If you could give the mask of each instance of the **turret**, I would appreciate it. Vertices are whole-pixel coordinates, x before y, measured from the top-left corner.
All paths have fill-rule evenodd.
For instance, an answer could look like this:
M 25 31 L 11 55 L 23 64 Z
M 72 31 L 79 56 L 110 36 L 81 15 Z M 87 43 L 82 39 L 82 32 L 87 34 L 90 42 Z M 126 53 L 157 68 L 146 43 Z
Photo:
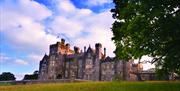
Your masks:
M 49 54 L 54 54 L 58 52 L 58 45 L 56 45 L 60 42 L 58 42 L 55 44 L 50 45 L 50 50 Z
M 60 43 L 59 41 L 55 44 L 50 45 L 50 53 L 48 54 L 52 54 L 59 53 L 61 48 L 64 48 L 65 44 L 65 40 L 63 39 L 62 38 Z

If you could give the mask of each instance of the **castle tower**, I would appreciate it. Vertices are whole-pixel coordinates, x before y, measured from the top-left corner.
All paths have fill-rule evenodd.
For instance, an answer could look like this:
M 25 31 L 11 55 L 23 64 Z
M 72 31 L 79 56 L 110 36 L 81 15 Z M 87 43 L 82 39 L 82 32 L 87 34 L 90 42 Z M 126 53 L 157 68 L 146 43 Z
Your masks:
M 94 73 L 93 76 L 94 74 L 93 80 L 98 81 L 100 80 L 100 61 L 102 57 L 101 52 L 102 54 L 102 45 L 100 43 L 96 43 L 98 44 L 95 44 L 95 55 L 96 53 L 95 60 L 94 64 L 95 62 L 94 67 Z
M 63 74 L 64 70 L 64 62 L 65 64 L 64 59 L 65 61 L 64 56 L 64 55 L 66 51 L 69 47 L 69 44 L 67 47 L 65 44 L 65 40 L 63 39 L 62 38 L 60 43 L 59 41 L 55 44 L 50 45 L 49 58 L 48 62 L 47 66 L 48 64 L 47 70 L 48 68 L 47 73 L 47 79 L 58 79 L 62 78 L 64 73 Z
M 45 54 L 43 58 L 40 62 L 39 67 L 39 72 L 38 79 L 41 80 L 46 80 L 48 78 L 46 77 L 47 71 L 47 65 L 48 59 L 48 55 Z
M 65 40 L 63 39 L 62 38 L 60 43 L 59 41 L 55 44 L 50 45 L 50 46 L 49 50 L 50 48 L 49 54 L 52 55 L 50 54 L 55 54 L 59 53 L 64 54 L 65 48 Z

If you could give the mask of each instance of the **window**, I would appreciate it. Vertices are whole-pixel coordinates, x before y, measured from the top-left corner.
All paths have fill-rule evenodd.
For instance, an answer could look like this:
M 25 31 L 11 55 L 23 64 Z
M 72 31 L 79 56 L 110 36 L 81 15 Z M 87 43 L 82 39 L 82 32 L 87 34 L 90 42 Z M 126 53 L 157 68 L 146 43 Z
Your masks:
M 91 65 L 92 63 L 92 59 L 87 59 L 87 64 Z
M 108 69 L 111 67 L 108 65 L 105 67 Z
M 91 56 L 90 52 L 89 54 L 88 52 L 88 58 L 92 57 Z
M 55 66 L 55 61 L 52 61 L 52 66 Z

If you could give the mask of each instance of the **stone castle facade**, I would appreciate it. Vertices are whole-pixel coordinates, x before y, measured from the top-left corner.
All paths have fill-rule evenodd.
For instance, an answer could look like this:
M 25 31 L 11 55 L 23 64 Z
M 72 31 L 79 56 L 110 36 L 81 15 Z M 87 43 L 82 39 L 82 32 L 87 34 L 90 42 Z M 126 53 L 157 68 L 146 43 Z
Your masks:
M 40 62 L 39 71 L 39 80 L 46 80 L 65 79 L 72 79 L 70 78 L 78 79 L 89 80 L 100 81 L 98 80 L 105 81 L 110 81 L 116 78 L 117 77 L 121 77 L 125 76 L 125 79 L 128 80 L 134 80 L 136 79 L 135 75 L 131 74 L 132 71 L 135 70 L 139 69 L 137 65 L 135 68 L 133 61 L 125 62 L 115 59 L 117 58 L 106 57 L 106 48 L 102 48 L 102 45 L 99 43 L 95 44 L 95 49 L 94 49 L 89 46 L 86 50 L 86 47 L 84 47 L 84 51 L 79 51 L 81 50 L 77 47 L 74 47 L 74 50 L 70 49 L 70 45 L 68 43 L 66 44 L 64 39 L 61 39 L 61 42 L 58 42 L 55 44 L 50 45 L 50 48 L 49 55 L 47 55 L 45 54 L 43 58 Z M 123 73 L 124 70 L 126 74 L 121 74 Z M 124 68 L 122 67 L 126 67 L 125 71 L 124 69 L 123 71 Z

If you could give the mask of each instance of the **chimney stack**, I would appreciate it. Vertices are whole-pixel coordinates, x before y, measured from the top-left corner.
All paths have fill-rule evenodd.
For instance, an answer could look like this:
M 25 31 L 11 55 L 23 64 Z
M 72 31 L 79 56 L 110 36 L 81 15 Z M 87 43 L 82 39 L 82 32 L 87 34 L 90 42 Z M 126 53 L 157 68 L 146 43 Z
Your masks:
M 67 43 L 66 45 L 66 49 L 69 50 L 70 48 L 70 44 Z
M 79 53 L 80 53 L 80 49 L 78 47 L 74 46 L 74 50 L 76 54 Z
M 84 54 L 86 51 L 86 46 L 84 46 Z
M 106 57 L 106 48 L 104 48 L 104 57 Z
M 61 42 L 64 46 L 65 42 L 65 39 L 62 38 L 61 41 Z

